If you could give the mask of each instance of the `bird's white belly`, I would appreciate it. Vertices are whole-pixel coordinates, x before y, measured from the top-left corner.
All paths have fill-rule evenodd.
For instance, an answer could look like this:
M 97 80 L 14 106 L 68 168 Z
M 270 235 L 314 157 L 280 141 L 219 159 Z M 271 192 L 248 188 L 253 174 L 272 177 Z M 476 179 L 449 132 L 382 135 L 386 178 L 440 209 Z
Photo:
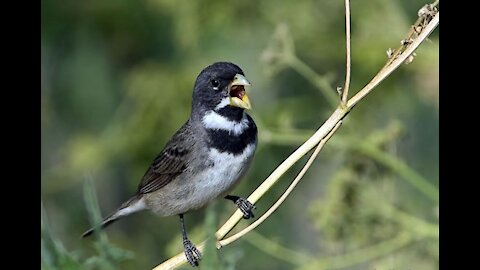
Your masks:
M 222 153 L 215 149 L 211 149 L 208 156 L 210 160 L 214 165 L 208 168 L 191 180 L 194 185 L 193 197 L 191 196 L 191 205 L 203 206 L 210 201 L 229 191 L 234 185 L 244 174 L 250 162 L 256 147 L 256 144 L 249 144 L 241 154 L 235 155 L 228 153 Z

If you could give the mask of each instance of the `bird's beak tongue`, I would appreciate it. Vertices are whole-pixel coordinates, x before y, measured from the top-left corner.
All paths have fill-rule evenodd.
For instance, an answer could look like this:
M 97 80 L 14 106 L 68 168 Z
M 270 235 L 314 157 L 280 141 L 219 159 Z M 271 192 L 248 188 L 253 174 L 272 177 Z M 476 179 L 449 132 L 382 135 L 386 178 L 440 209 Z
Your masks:
M 245 109 L 251 109 L 251 104 L 245 90 L 245 86 L 249 86 L 251 85 L 248 81 L 244 76 L 240 74 L 236 74 L 229 88 L 229 91 L 230 105 L 233 106 Z

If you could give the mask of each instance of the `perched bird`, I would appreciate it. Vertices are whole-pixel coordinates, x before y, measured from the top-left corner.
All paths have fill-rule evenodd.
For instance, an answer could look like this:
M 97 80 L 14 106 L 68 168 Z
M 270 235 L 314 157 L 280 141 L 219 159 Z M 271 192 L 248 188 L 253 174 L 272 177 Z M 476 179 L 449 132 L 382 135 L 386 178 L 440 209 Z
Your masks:
M 217 62 L 203 69 L 197 77 L 193 90 L 191 115 L 184 125 L 176 132 L 145 173 L 135 195 L 125 202 L 102 222 L 101 228 L 105 227 L 118 219 L 142 210 L 148 209 L 161 216 L 179 215 L 181 224 L 184 250 L 187 259 L 192 266 L 198 266 L 198 262 L 201 258 L 201 252 L 188 240 L 183 214 L 203 207 L 216 198 L 223 197 L 234 202 L 242 212 L 245 219 L 253 218 L 253 204 L 246 199 L 238 196 L 230 195 L 230 192 L 244 175 L 251 163 L 257 144 L 257 128 L 255 122 L 244 110 L 252 108 L 244 87 L 250 85 L 241 69 L 236 64 L 225 62 Z M 95 229 L 91 228 L 81 236 L 89 236 Z

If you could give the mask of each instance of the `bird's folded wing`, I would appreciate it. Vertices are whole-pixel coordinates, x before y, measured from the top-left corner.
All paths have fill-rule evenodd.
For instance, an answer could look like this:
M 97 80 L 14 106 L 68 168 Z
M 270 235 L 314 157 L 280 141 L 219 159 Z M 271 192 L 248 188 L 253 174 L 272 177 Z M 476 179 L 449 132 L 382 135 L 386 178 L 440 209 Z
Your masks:
M 185 142 L 185 137 L 181 132 L 180 134 L 176 134 L 161 153 L 157 156 L 150 167 L 145 174 L 138 188 L 138 193 L 143 194 L 156 191 L 163 187 L 169 183 L 185 170 L 187 161 L 190 154 L 190 151 L 183 142 Z

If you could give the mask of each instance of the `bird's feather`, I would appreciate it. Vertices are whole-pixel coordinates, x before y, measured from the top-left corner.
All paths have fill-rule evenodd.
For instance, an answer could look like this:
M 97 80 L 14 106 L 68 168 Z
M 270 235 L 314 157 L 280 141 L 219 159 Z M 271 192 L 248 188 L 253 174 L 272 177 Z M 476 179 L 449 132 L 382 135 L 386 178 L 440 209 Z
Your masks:
M 192 140 L 187 139 L 191 136 L 188 126 L 190 122 L 187 122 L 172 138 L 158 156 L 154 160 L 152 164 L 145 174 L 138 188 L 138 193 L 141 194 L 151 193 L 160 189 L 172 181 L 185 170 L 186 167 L 191 154 L 191 148 Z

